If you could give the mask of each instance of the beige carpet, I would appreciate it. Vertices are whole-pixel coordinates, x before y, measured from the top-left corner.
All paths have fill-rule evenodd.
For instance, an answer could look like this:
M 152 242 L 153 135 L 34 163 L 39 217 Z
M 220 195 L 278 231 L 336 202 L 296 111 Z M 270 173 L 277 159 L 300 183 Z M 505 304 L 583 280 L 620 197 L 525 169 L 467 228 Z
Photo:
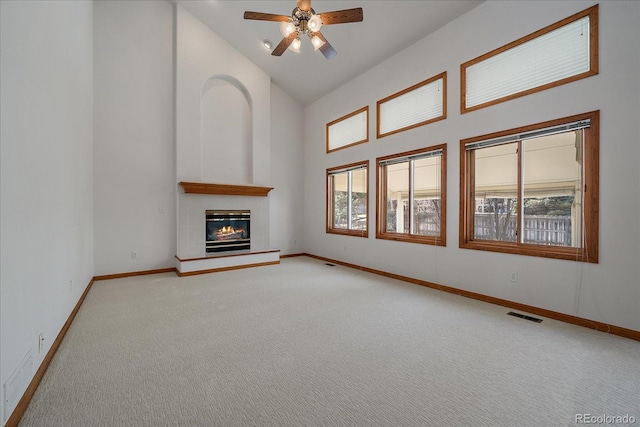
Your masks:
M 167 274 L 95 282 L 22 420 L 20 426 L 540 426 L 574 426 L 577 414 L 633 416 L 640 425 L 640 342 L 546 319 L 540 324 L 506 315 L 508 309 L 343 267 L 331 267 L 320 261 L 304 257 L 284 259 L 280 265 L 181 278 Z

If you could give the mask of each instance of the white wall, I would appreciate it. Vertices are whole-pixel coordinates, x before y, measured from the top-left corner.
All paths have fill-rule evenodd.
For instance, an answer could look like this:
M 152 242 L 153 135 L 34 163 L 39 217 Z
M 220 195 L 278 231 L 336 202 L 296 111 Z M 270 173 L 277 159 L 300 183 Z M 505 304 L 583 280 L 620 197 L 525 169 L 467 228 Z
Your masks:
M 640 2 L 600 1 L 600 74 L 592 77 L 462 115 L 459 111 L 460 64 L 591 6 L 593 1 L 488 1 L 305 109 L 305 251 L 310 253 L 399 274 L 628 328 L 640 330 L 640 198 L 637 190 L 640 174 L 637 164 L 640 153 L 638 112 L 640 108 L 640 53 L 637 42 L 640 38 Z M 459 249 L 459 143 L 460 139 L 600 109 L 601 113 L 600 152 L 600 264 L 593 264 Z M 376 157 L 448 142 L 447 247 L 437 247 L 375 239 L 375 168 L 370 170 L 369 239 L 325 234 L 325 168 L 368 159 L 374 166 Z M 375 109 L 376 101 L 443 71 L 448 73 L 448 114 L 446 120 L 376 140 L 375 135 Z M 370 142 L 325 154 L 325 124 L 366 105 L 370 106 Z M 518 272 L 518 283 L 509 282 L 510 271 Z
M 167 1 L 97 1 L 94 7 L 94 71 L 95 121 L 94 126 L 95 208 L 95 274 L 100 275 L 165 268 L 174 266 L 176 240 L 176 207 L 175 154 L 173 116 L 173 5 Z M 132 252 L 137 252 L 137 259 L 132 259 Z
M 252 182 L 222 182 L 226 184 L 250 184 L 268 186 L 271 176 L 269 156 L 270 152 L 270 79 L 268 75 L 231 46 L 208 27 L 180 6 L 176 6 L 176 119 L 177 173 L 178 181 L 187 181 L 202 182 L 201 99 L 204 85 L 213 77 L 231 82 L 246 94 L 250 104 L 252 123 L 252 168 L 251 172 Z
M 206 25 L 178 5 L 176 9 L 176 108 L 176 168 L 177 181 L 207 182 L 204 177 L 221 176 L 216 173 L 204 172 L 205 168 L 221 167 L 222 177 L 218 184 L 249 184 L 273 187 L 271 173 L 271 152 L 270 79 L 268 75 L 227 43 Z M 203 161 L 203 156 L 201 96 L 204 88 L 213 78 L 228 82 L 243 93 L 249 103 L 251 122 L 249 152 L 250 172 L 237 174 L 229 171 L 231 159 L 221 166 Z M 178 195 L 178 235 L 177 256 L 183 259 L 205 256 L 205 209 L 245 209 L 251 211 L 251 251 L 270 250 L 270 197 L 240 197 L 224 195 L 202 195 L 186 194 L 181 191 Z M 233 141 L 222 141 L 220 145 L 233 143 Z M 243 176 L 250 178 L 250 182 L 244 181 Z M 247 159 L 239 159 L 242 165 Z
M 5 383 L 27 353 L 31 352 L 32 364 L 23 381 L 19 396 L 33 376 L 93 275 L 93 177 L 92 173 L 93 51 L 92 2 L 64 1 L 40 1 L 16 2 L 0 1 L 0 94 L 1 211 L 0 272 L 0 384 Z M 3 423 L 11 414 L 16 402 L 12 403 L 6 412 L 0 404 L 0 417 Z M 38 350 L 39 333 L 45 334 L 44 350 Z M 5 403 L 4 388 L 0 388 L 0 402 Z
M 272 83 L 271 88 L 271 146 L 272 184 L 274 188 L 270 193 L 271 228 L 270 230 L 271 246 L 281 250 L 281 254 L 295 254 L 303 252 L 303 225 L 304 221 L 303 208 L 303 179 L 304 173 L 302 160 L 304 151 L 303 138 L 303 107 Z
M 203 182 L 216 183 L 228 182 L 248 184 L 252 184 L 252 170 L 253 164 L 252 145 L 252 117 L 251 106 L 242 91 L 230 83 L 219 79 L 211 79 L 205 86 L 200 100 L 201 110 L 201 178 Z

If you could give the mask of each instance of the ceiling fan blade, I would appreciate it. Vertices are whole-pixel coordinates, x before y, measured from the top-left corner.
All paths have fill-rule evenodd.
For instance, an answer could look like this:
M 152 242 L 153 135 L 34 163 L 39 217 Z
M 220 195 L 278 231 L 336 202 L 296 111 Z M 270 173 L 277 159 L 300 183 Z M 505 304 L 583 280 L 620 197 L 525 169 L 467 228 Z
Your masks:
M 336 11 L 326 12 L 319 13 L 321 20 L 323 25 L 328 25 L 344 23 L 355 22 L 359 22 L 363 21 L 363 8 L 355 8 L 353 9 L 349 9 Z
M 337 52 L 320 32 L 316 32 L 311 34 L 319 37 L 324 43 L 319 49 L 322 52 L 326 59 L 331 59 L 337 55 Z
M 309 11 L 311 7 L 311 4 L 310 6 L 311 1 L 309 0 L 297 0 L 297 7 L 301 10 L 305 11 Z
M 293 32 L 287 37 L 283 38 L 279 44 L 275 47 L 271 54 L 271 55 L 276 56 L 281 56 L 291 44 L 296 37 L 298 37 L 298 36 L 297 32 Z
M 290 17 L 288 16 L 257 12 L 245 11 L 244 14 L 244 19 L 252 20 L 273 21 L 277 22 L 284 21 L 288 21 Z

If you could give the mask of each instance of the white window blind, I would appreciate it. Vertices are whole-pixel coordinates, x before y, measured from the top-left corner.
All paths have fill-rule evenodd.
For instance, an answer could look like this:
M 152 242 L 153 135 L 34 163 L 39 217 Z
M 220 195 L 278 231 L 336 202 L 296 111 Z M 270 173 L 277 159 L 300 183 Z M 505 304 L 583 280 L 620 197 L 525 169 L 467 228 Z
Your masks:
M 431 81 L 428 81 L 407 92 L 397 96 L 395 95 L 378 102 L 378 137 L 384 136 L 393 133 L 427 123 L 433 120 L 444 116 L 444 76 Z
M 329 172 L 329 176 L 332 176 L 348 172 L 350 171 L 365 170 L 367 169 L 367 164 L 359 164 L 361 165 L 347 167 L 338 169 L 334 169 Z
M 327 125 L 327 151 L 331 151 L 339 148 L 368 140 L 368 131 L 367 127 L 368 119 L 368 107 L 360 111 L 343 119 L 340 119 Z
M 380 161 L 378 165 L 384 166 L 398 163 L 402 163 L 407 162 L 412 160 L 416 160 L 438 156 L 442 156 L 444 151 L 442 148 L 434 150 L 417 154 L 405 156 L 400 156 L 385 160 Z
M 590 17 L 586 16 L 568 24 L 465 68 L 466 94 L 465 107 L 471 108 L 512 95 L 559 81 L 590 71 Z
M 517 134 L 508 135 L 498 138 L 474 142 L 465 144 L 465 149 L 466 151 L 489 147 L 511 143 L 546 136 L 583 129 L 590 127 L 591 122 L 590 118 L 578 121 L 550 127 L 527 131 Z

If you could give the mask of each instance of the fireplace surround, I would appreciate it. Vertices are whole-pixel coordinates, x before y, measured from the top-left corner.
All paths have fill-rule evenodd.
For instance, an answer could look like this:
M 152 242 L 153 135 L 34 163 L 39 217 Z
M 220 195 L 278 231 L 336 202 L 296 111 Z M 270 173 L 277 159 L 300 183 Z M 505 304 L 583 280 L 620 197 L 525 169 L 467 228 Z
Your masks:
M 176 268 L 181 276 L 206 273 L 275 264 L 279 264 L 279 250 L 271 248 L 269 235 L 270 225 L 270 199 L 268 194 L 272 188 L 252 185 L 241 185 L 184 181 L 180 181 L 178 199 L 178 224 Z M 213 210 L 223 210 L 222 212 L 247 213 L 241 218 L 250 220 L 246 229 L 240 224 L 225 224 L 229 226 L 247 231 L 249 241 L 242 246 L 232 246 L 213 251 L 224 240 L 212 239 L 207 246 L 207 227 L 206 214 Z M 227 238 L 226 245 L 237 245 L 243 242 L 229 240 L 229 230 L 222 230 L 221 237 Z

